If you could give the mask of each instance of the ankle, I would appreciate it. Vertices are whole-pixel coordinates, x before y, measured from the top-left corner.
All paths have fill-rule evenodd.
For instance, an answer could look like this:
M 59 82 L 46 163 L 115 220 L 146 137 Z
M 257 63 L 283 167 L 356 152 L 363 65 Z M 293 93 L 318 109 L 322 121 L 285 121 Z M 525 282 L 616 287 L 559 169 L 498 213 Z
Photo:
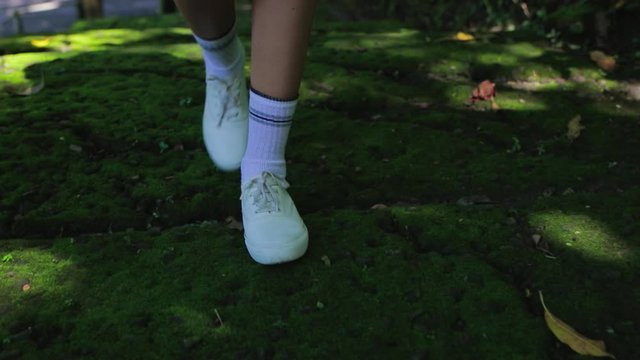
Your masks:
M 235 23 L 228 33 L 219 38 L 212 40 L 208 40 L 201 38 L 195 34 L 193 34 L 196 41 L 201 47 L 207 76 L 213 76 L 225 79 L 229 79 L 242 73 L 245 60 L 245 54 L 243 46 L 237 35 Z
M 254 159 L 248 159 L 244 157 L 241 163 L 241 185 L 264 173 L 271 173 L 284 181 L 286 178 L 286 162 L 282 160 Z

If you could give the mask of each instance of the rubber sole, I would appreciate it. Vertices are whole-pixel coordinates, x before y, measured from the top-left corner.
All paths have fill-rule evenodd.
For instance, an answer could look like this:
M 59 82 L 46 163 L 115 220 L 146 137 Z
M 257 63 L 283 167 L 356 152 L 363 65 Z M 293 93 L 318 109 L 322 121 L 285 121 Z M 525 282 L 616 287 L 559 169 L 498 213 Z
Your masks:
M 288 262 L 296 260 L 303 256 L 306 252 L 308 247 L 308 232 L 305 228 L 305 232 L 298 238 L 293 241 L 288 242 L 286 246 L 272 246 L 268 247 L 250 246 L 245 237 L 245 245 L 252 259 L 258 263 L 265 265 L 274 265 Z

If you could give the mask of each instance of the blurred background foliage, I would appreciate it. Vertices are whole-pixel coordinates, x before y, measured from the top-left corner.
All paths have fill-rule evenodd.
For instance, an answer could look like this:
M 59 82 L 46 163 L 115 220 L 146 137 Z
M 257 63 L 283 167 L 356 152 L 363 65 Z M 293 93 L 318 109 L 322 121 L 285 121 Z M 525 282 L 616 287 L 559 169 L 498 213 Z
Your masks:
M 320 10 L 323 16 L 343 20 L 352 20 L 394 18 L 425 30 L 490 30 L 497 31 L 516 28 L 525 28 L 545 36 L 559 46 L 565 45 L 586 48 L 595 48 L 614 49 L 620 52 L 636 52 L 640 44 L 640 27 L 635 23 L 640 16 L 640 0 L 461 0 L 457 1 L 439 0 L 325 0 L 320 2 Z

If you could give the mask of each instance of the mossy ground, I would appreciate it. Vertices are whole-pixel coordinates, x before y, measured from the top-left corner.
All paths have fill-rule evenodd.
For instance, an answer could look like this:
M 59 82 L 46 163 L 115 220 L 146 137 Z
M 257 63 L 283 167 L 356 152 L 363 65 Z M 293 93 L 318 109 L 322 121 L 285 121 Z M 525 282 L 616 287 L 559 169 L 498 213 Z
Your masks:
M 0 257 L 0 321 L 0 358 L 261 358 L 579 359 L 546 329 L 536 292 L 543 291 L 551 311 L 589 337 L 602 339 L 619 359 L 640 359 L 640 225 L 640 104 L 625 98 L 624 74 L 637 70 L 638 64 L 628 63 L 615 74 L 606 74 L 590 62 L 586 53 L 557 51 L 524 32 L 489 34 L 472 43 L 448 40 L 451 34 L 426 34 L 393 22 L 332 23 L 319 20 L 313 34 L 299 108 L 288 146 L 290 190 L 311 232 L 308 255 L 295 263 L 274 267 L 257 266 L 245 252 L 241 232 L 225 225 L 227 216 L 239 217 L 239 175 L 215 171 L 203 148 L 200 130 L 204 84 L 199 50 L 178 16 L 80 23 L 71 33 L 52 36 L 46 48 L 35 48 L 28 36 L 0 40 L 3 84 L 45 80 L 45 89 L 27 98 L 0 93 Z M 497 82 L 499 111 L 464 104 L 477 83 L 487 78 Z M 567 123 L 579 113 L 585 128 L 575 141 L 566 140 Z M 248 48 L 249 22 L 244 15 L 238 28 Z M 534 248 L 533 234 L 543 237 L 539 243 L 555 256 Z

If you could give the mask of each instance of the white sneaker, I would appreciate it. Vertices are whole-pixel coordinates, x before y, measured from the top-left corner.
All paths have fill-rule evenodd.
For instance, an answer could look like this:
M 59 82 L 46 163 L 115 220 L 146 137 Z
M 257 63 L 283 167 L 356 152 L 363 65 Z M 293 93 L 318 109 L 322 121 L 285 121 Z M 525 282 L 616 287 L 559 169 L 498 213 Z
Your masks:
M 243 73 L 241 69 L 231 82 L 214 77 L 206 77 L 206 96 L 203 119 L 203 135 L 208 154 L 218 168 L 224 171 L 232 171 L 240 168 L 241 161 L 246 149 L 248 132 L 248 93 Z
M 308 231 L 286 189 L 290 186 L 286 181 L 268 172 L 264 172 L 260 175 L 255 177 L 242 185 L 242 191 L 241 200 L 244 230 L 245 244 L 252 258 L 258 263 L 268 265 L 291 261 L 299 258 L 306 252 L 308 245 Z

